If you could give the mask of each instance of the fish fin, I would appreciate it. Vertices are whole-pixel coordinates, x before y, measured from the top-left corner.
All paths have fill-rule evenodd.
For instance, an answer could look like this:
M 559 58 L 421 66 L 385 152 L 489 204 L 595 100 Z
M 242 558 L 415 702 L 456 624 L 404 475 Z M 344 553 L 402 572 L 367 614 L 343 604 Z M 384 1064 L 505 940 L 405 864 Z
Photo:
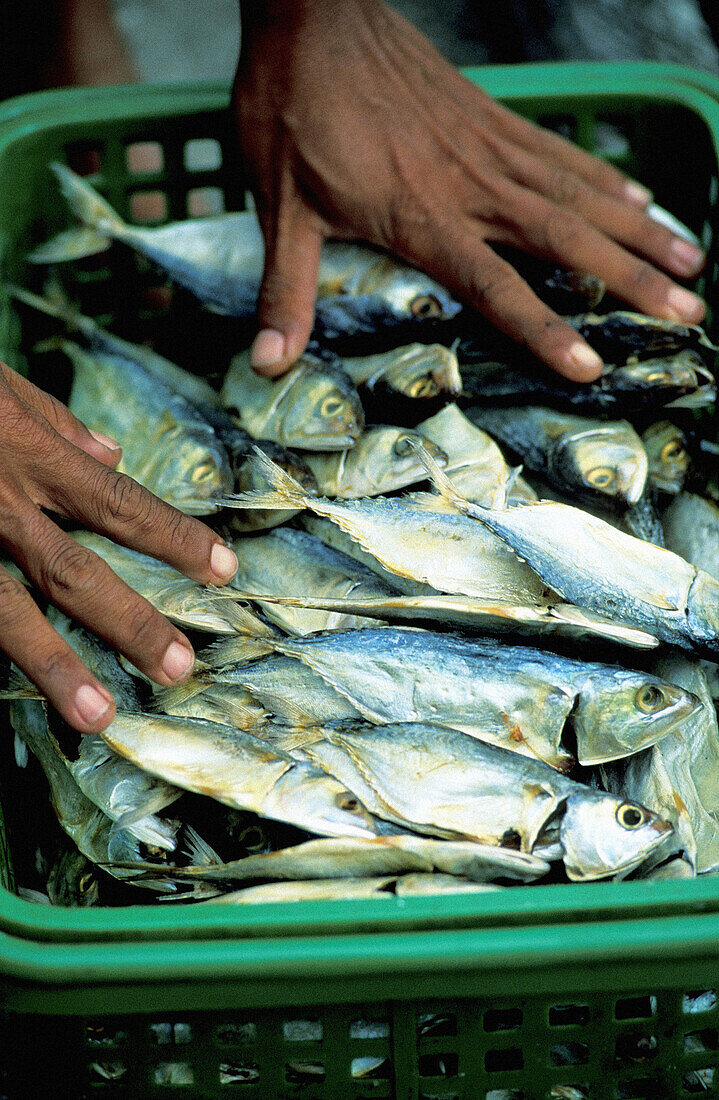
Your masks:
M 445 501 L 458 511 L 463 512 L 468 502 L 464 496 L 455 486 L 430 453 L 422 442 L 408 438 L 408 442 L 425 468 L 435 488 Z
M 109 236 L 89 227 L 80 227 L 63 231 L 37 246 L 26 256 L 29 261 L 36 264 L 46 264 L 67 262 L 102 253 L 110 247 L 112 241 Z
M 58 282 L 55 280 L 50 283 L 45 297 L 34 294 L 14 284 L 9 284 L 8 289 L 11 297 L 49 316 L 55 317 L 63 322 L 68 329 L 79 329 L 85 336 L 90 336 L 97 327 L 94 321 L 81 315 L 78 309 L 69 302 Z M 42 350 L 41 345 L 37 345 L 36 350 Z
M 23 768 L 27 767 L 29 759 L 29 750 L 27 744 L 20 735 L 16 731 L 14 739 L 14 755 L 15 761 L 18 767 Z
M 207 670 L 207 666 L 203 666 L 204 671 L 199 673 L 195 671 L 190 677 L 181 683 L 161 688 L 156 688 L 151 706 L 151 710 L 156 713 L 167 713 L 165 707 L 172 707 L 185 702 L 206 690 L 213 682 L 212 678 Z
M 53 161 L 50 166 L 59 181 L 61 191 L 75 216 L 86 226 L 100 234 L 111 236 L 126 229 L 125 223 L 108 202 L 84 179 L 65 165 Z
M 277 632 L 268 625 L 262 622 L 252 610 L 245 605 L 250 597 L 245 593 L 229 589 L 217 588 L 218 610 L 230 625 L 239 633 L 252 636 L 273 638 L 277 636 Z
M 4 690 L 0 690 L 0 701 L 7 701 L 16 699 L 39 700 L 45 700 L 46 696 L 18 669 L 13 668 L 8 677 L 7 686 Z
M 236 507 L 304 510 L 309 495 L 304 487 L 263 452 L 256 444 L 253 448 L 254 455 L 251 461 L 256 470 L 263 475 L 270 485 L 270 490 L 253 490 L 216 499 L 215 503 L 222 507 Z
M 187 856 L 193 865 L 220 865 L 224 862 L 211 845 L 202 838 L 192 825 L 188 824 L 185 826 L 183 854 Z
M 200 655 L 210 668 L 219 669 L 230 664 L 248 663 L 272 653 L 274 649 L 272 638 L 263 636 L 254 638 L 246 635 L 225 638 L 208 646 Z
M 500 503 L 495 503 L 494 507 L 503 508 L 507 508 L 509 496 L 524 468 L 521 464 L 511 469 L 502 490 L 503 496 Z

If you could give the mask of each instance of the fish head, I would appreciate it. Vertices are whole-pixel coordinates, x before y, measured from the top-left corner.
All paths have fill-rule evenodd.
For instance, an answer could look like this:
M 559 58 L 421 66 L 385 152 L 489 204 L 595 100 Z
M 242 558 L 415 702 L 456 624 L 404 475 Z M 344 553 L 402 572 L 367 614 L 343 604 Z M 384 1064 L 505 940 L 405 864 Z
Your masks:
M 162 443 L 137 479 L 158 496 L 170 503 L 181 511 L 194 515 L 210 514 L 218 509 L 212 502 L 213 498 L 232 492 L 233 478 L 227 454 L 217 440 L 217 446 L 202 437 L 197 438 L 191 433 L 178 433 L 171 438 L 163 439 Z
M 691 400 L 693 395 L 715 389 L 715 379 L 697 352 L 689 348 L 675 354 L 628 363 L 611 371 L 611 386 L 619 395 L 623 392 L 636 395 L 643 394 L 651 397 L 653 405 L 665 405 L 678 399 Z
M 309 369 L 303 372 L 286 395 L 283 419 L 283 436 L 287 443 L 308 450 L 341 450 L 354 446 L 364 427 L 364 415 L 360 399 L 350 379 L 340 371 L 323 366 L 316 369 Z
M 653 488 L 675 495 L 681 491 L 690 463 L 686 437 L 680 429 L 668 421 L 660 421 L 647 429 L 641 437 L 648 457 L 649 465 L 649 477 Z
M 373 495 L 404 487 L 414 481 L 427 479 L 426 467 L 418 458 L 416 447 L 420 442 L 440 466 L 445 467 L 448 461 L 446 453 L 436 444 L 416 431 L 388 426 L 377 426 L 365 432 L 350 453 L 350 462 L 363 483 L 370 487 Z
M 462 384 L 457 357 L 453 351 L 439 344 L 426 345 L 416 343 L 387 354 L 388 363 L 383 369 L 381 377 L 388 387 L 414 400 L 426 400 L 434 398 L 444 393 L 456 395 L 461 392 Z
M 377 295 L 386 301 L 390 307 L 408 319 L 425 320 L 448 320 L 456 316 L 462 307 L 445 288 L 422 272 L 400 263 L 389 255 L 383 257 L 368 270 L 363 279 L 362 288 L 363 293 Z
M 373 818 L 356 795 L 331 776 L 312 765 L 296 761 L 282 776 L 273 789 L 272 800 L 274 808 L 284 806 L 285 820 L 293 820 L 300 826 L 322 835 L 333 836 L 358 836 L 367 837 L 376 835 L 377 831 Z
M 608 675 L 604 670 L 594 678 L 590 675 L 582 686 L 572 718 L 577 741 L 577 757 L 582 764 L 590 765 L 624 757 L 649 746 L 684 722 L 699 710 L 702 704 L 696 696 L 680 687 L 650 675 L 617 668 Z
M 589 881 L 615 875 L 625 875 L 633 870 L 674 833 L 672 824 L 641 804 L 583 787 L 567 799 L 565 812 L 560 825 L 560 837 L 566 873 L 572 881 Z
M 583 492 L 636 504 L 644 489 L 648 471 L 648 459 L 640 440 L 629 424 L 620 423 L 589 429 L 563 436 L 551 452 L 549 469 L 553 477 L 573 486 Z

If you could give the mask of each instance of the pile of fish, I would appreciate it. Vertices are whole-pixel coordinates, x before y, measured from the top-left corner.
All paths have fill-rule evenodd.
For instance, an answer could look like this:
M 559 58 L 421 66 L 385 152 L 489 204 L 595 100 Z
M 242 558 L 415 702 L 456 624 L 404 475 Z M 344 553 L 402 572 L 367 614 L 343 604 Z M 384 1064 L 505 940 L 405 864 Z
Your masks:
M 85 530 L 73 535 L 194 639 L 200 653 L 192 677 L 177 687 L 159 689 L 84 628 L 50 607 L 49 619 L 117 699 L 117 717 L 101 736 L 75 736 L 17 673 L 7 689 L 20 760 L 24 743 L 42 765 L 59 824 L 75 845 L 49 869 L 45 894 L 58 904 L 95 904 L 109 873 L 129 891 L 152 890 L 159 898 L 229 903 L 498 890 L 516 883 L 584 881 L 628 876 L 686 877 L 719 871 L 719 678 L 719 511 L 706 458 L 716 452 L 714 348 L 700 327 L 663 322 L 614 308 L 598 313 L 602 282 L 512 254 L 525 279 L 603 355 L 608 366 L 595 384 L 571 384 L 531 360 L 429 278 L 370 248 L 329 242 L 323 253 L 315 331 L 306 354 L 277 381 L 255 376 L 244 348 L 211 369 L 222 385 L 209 385 L 207 363 L 173 363 L 156 348 L 126 340 L 78 311 L 61 288 L 65 262 L 129 246 L 214 313 L 251 317 L 262 271 L 262 239 L 253 212 L 148 227 L 129 226 L 86 181 L 55 164 L 63 194 L 80 223 L 33 249 L 27 281 L 51 290 L 12 288 L 27 331 L 50 324 L 56 331 L 43 345 L 62 350 L 73 365 L 70 408 L 87 424 L 123 445 L 122 469 L 172 505 L 217 527 L 238 555 L 239 573 L 225 590 L 203 587 L 161 563 Z

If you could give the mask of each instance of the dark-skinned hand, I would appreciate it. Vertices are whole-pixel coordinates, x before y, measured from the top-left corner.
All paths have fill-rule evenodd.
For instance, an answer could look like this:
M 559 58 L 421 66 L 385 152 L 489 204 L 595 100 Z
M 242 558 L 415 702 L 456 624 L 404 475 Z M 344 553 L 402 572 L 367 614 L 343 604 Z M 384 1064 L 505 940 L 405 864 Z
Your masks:
M 189 676 L 195 660 L 190 642 L 142 597 L 121 581 L 99 557 L 78 544 L 47 514 L 47 510 L 110 537 L 117 542 L 160 559 L 201 583 L 224 584 L 236 572 L 236 557 L 210 528 L 159 500 L 132 479 L 114 470 L 122 454 L 114 442 L 88 430 L 67 408 L 5 365 L 0 363 L 0 544 L 32 583 L 54 604 L 99 635 L 159 684 L 173 684 Z M 69 723 L 83 734 L 101 731 L 115 716 L 114 699 L 49 623 L 26 589 L 6 568 L 0 567 L 0 647 L 34 682 Z
M 609 290 L 635 309 L 660 318 L 700 323 L 706 310 L 701 299 L 668 277 L 688 278 L 697 274 L 705 260 L 701 251 L 646 216 L 650 192 L 610 166 L 503 107 L 457 72 L 413 26 L 379 0 L 241 0 L 242 46 L 233 95 L 241 149 L 255 197 L 266 246 L 265 272 L 259 299 L 259 325 L 253 348 L 253 365 L 260 374 L 284 373 L 304 348 L 311 329 L 321 245 L 327 237 L 360 239 L 386 249 L 427 273 L 566 378 L 587 381 L 599 376 L 602 360 L 567 323 L 542 304 L 513 268 L 490 248 L 487 241 L 505 242 L 568 267 L 601 276 Z

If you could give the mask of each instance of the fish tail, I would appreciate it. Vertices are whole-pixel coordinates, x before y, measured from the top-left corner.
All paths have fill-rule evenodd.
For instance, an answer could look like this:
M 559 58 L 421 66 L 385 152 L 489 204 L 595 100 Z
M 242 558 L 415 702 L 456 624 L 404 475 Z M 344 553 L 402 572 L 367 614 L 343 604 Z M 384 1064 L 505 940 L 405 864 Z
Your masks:
M 227 587 L 216 589 L 219 611 L 230 626 L 240 634 L 260 637 L 275 638 L 277 632 L 268 625 L 263 623 L 247 605 L 248 600 L 255 598 L 247 593 Z
M 222 507 L 230 507 L 260 509 L 303 510 L 307 505 L 309 493 L 300 483 L 271 459 L 259 447 L 253 446 L 253 464 L 270 485 L 269 490 L 253 490 L 216 499 L 215 503 Z
M 81 227 L 60 233 L 32 251 L 28 258 L 33 262 L 42 263 L 61 262 L 96 254 L 107 249 L 115 236 L 122 234 L 126 227 L 124 222 L 108 203 L 87 182 L 66 166 L 54 161 L 51 168 L 59 180 L 61 190 L 75 216 L 83 223 Z
M 42 297 L 13 284 L 9 284 L 8 289 L 11 297 L 49 316 L 59 319 L 70 329 L 76 328 L 87 334 L 96 327 L 94 322 L 88 318 L 84 318 L 74 306 L 54 286 L 51 294 L 46 297 Z
M 11 672 L 8 677 L 7 686 L 4 690 L 0 690 L 0 701 L 21 700 L 19 699 L 32 700 L 44 700 L 47 698 L 21 671 L 17 670 Z
M 167 687 L 156 689 L 151 706 L 152 711 L 158 713 L 167 713 L 168 709 L 184 703 L 205 691 L 213 683 L 212 678 L 207 670 L 207 666 L 203 664 L 202 669 L 194 672 L 190 677 L 181 683 Z

